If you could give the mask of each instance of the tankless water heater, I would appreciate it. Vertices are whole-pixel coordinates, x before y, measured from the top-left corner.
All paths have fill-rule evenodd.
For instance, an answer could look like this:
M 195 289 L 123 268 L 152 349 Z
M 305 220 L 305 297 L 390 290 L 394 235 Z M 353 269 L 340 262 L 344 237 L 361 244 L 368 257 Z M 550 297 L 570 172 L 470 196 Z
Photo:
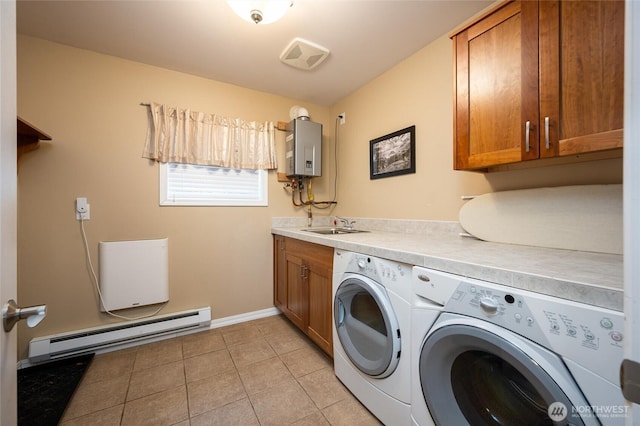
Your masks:
M 322 140 L 322 124 L 313 122 L 307 119 L 301 118 L 296 118 L 288 123 L 286 135 L 285 170 L 287 177 L 314 177 L 321 176 Z

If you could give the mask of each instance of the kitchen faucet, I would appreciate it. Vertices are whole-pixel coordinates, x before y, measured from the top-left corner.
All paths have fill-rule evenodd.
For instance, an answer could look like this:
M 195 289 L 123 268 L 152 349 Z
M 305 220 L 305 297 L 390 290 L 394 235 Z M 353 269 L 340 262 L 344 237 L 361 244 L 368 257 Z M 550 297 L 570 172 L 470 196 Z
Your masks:
M 337 222 L 338 220 L 342 222 L 344 228 L 347 229 L 352 230 L 353 228 L 353 224 L 357 222 L 355 221 L 351 221 L 345 218 L 344 218 L 337 216 L 336 217 L 334 221 L 334 225 L 337 225 Z

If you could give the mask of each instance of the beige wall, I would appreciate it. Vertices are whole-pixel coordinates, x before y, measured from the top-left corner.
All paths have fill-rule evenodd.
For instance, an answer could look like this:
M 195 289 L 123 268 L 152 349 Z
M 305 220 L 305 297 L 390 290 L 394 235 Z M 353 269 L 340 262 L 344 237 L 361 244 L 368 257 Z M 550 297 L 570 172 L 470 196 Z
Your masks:
M 19 329 L 19 358 L 26 357 L 28 340 L 33 337 L 98 325 L 112 320 L 99 313 L 95 292 L 87 269 L 79 223 L 75 220 L 74 205 L 76 196 L 88 197 L 92 218 L 84 224 L 96 269 L 98 241 L 168 237 L 170 254 L 170 301 L 163 311 L 167 313 L 211 305 L 213 318 L 219 318 L 272 307 L 272 264 L 270 225 L 272 216 L 291 216 L 297 214 L 273 172 L 269 173 L 269 207 L 158 207 L 158 166 L 141 157 L 147 126 L 147 110 L 138 103 L 153 101 L 251 120 L 288 121 L 290 107 L 297 104 L 307 107 L 314 122 L 328 123 L 328 108 L 154 67 L 64 46 L 29 37 L 18 36 L 18 114 L 52 136 L 52 143 L 42 142 L 40 149 L 23 156 L 19 169 L 19 300 L 22 305 L 47 303 L 49 315 L 36 329 L 28 329 L 22 322 Z M 319 198 L 323 198 L 323 181 L 313 187 Z M 278 144 L 283 145 L 284 133 L 277 134 Z M 325 144 L 330 143 L 325 128 Z
M 271 238 L 269 232 L 271 216 L 305 216 L 304 211 L 294 209 L 274 173 L 270 173 L 269 208 L 238 208 L 158 207 L 158 168 L 140 157 L 147 123 L 145 110 L 138 102 L 155 101 L 252 120 L 287 121 L 289 108 L 296 103 L 309 109 L 313 120 L 324 124 L 323 176 L 314 183 L 317 200 L 331 198 L 333 191 L 334 118 L 346 111 L 347 124 L 338 127 L 338 206 L 332 211 L 314 211 L 315 215 L 339 214 L 347 216 L 456 220 L 461 195 L 518 188 L 590 183 L 619 183 L 622 179 L 622 160 L 609 160 L 564 166 L 486 174 L 452 171 L 452 64 L 450 40 L 444 36 L 330 108 L 323 107 L 38 40 L 18 36 L 18 114 L 53 136 L 54 141 L 25 156 L 19 167 L 19 299 L 22 304 L 48 303 L 50 316 L 36 329 L 30 331 L 20 324 L 20 357 L 24 359 L 30 337 L 93 326 L 110 321 L 98 312 L 96 298 L 86 267 L 79 225 L 74 216 L 74 201 L 77 196 L 87 196 L 91 205 L 91 220 L 85 224 L 94 260 L 97 255 L 97 242 L 105 240 L 170 237 L 170 302 L 164 313 L 210 305 L 214 319 L 270 307 L 272 298 Z M 369 140 L 415 124 L 417 136 L 417 173 L 372 181 L 369 177 Z
M 453 147 L 452 47 L 449 37 L 443 36 L 381 76 L 331 107 L 332 117 L 345 111 L 347 123 L 339 127 L 338 147 L 339 157 L 339 212 L 347 215 L 369 217 L 409 218 L 439 220 L 457 220 L 457 213 L 462 204 L 460 196 L 512 189 L 593 183 L 622 183 L 622 160 L 618 159 L 486 174 L 453 170 Z M 416 174 L 373 180 L 369 180 L 369 141 L 412 125 L 416 125 Z

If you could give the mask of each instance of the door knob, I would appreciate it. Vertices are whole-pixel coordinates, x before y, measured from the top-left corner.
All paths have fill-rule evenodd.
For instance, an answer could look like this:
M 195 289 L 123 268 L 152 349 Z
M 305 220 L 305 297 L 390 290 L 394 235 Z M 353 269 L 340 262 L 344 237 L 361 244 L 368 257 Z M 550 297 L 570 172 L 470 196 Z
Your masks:
M 27 326 L 32 328 L 38 325 L 46 316 L 46 305 L 35 306 L 23 308 L 18 307 L 15 301 L 11 298 L 4 306 L 2 310 L 2 314 L 4 330 L 7 332 L 11 331 L 17 322 L 22 319 L 27 319 Z

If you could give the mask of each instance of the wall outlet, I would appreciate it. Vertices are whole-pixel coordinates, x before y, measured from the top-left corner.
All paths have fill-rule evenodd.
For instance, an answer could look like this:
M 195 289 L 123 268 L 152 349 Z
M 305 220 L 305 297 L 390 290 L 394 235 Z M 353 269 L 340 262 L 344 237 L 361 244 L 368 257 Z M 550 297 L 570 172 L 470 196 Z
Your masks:
M 87 201 L 86 197 L 78 197 L 76 200 L 76 220 L 90 220 L 90 206 Z
M 346 123 L 346 113 L 344 112 L 338 115 L 338 116 L 340 120 L 340 124 L 343 125 Z

